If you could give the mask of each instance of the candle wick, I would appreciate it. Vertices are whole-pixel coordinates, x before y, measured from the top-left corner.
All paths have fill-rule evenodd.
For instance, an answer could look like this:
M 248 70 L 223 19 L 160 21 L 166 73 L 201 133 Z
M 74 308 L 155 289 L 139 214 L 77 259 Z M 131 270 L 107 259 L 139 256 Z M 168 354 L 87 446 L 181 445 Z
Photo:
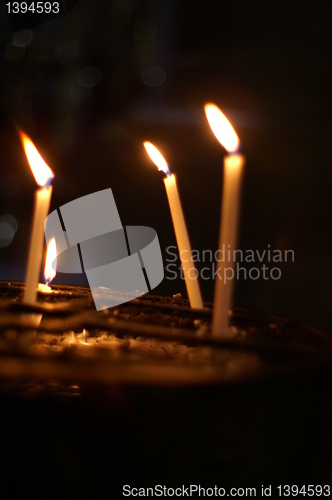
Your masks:
M 49 178 L 43 186 L 41 186 L 41 188 L 48 189 L 51 185 L 54 178 L 54 174 L 53 176 Z
M 169 167 L 168 169 L 165 173 L 165 171 L 161 169 L 158 170 L 162 175 L 165 179 L 166 178 L 170 177 L 171 173 Z

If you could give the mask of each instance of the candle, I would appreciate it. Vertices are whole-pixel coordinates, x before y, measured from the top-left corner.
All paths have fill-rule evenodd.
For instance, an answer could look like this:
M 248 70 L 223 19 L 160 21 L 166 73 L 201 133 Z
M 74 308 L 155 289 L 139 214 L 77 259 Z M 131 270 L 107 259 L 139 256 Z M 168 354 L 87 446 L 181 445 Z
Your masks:
M 82 333 L 83 340 L 80 341 L 81 344 L 85 345 L 89 345 L 88 340 L 88 332 L 84 327 L 83 331 L 83 335 Z
M 56 275 L 57 254 L 55 238 L 52 238 L 49 242 L 47 249 L 45 265 L 44 272 L 45 284 L 39 283 L 37 288 L 38 292 L 45 294 L 54 292 L 48 284 L 53 280 Z
M 50 286 L 48 286 L 48 284 L 39 283 L 37 289 L 38 292 L 41 293 L 46 294 L 53 293 L 53 292 Z
M 166 161 L 156 147 L 149 142 L 144 142 L 144 146 L 150 157 L 160 171 L 164 172 L 165 176 L 164 181 L 172 218 L 175 233 L 188 296 L 192 308 L 203 308 L 203 303 L 198 282 L 198 273 L 193 262 L 191 247 L 180 200 L 175 175 L 170 173 L 168 165 Z
M 31 169 L 37 183 L 40 187 L 35 193 L 33 223 L 30 244 L 26 280 L 26 286 L 24 294 L 23 301 L 27 303 L 35 303 L 37 294 L 37 287 L 42 259 L 43 253 L 44 231 L 44 221 L 48 214 L 52 191 L 51 183 L 54 177 L 54 175 L 52 171 L 42 158 L 29 137 L 20 131 L 20 135 L 23 147 Z
M 245 160 L 244 156 L 238 153 L 240 142 L 238 137 L 231 125 L 219 108 L 213 104 L 206 104 L 205 109 L 206 117 L 213 132 L 217 139 L 229 153 L 224 159 L 224 172 L 220 227 L 219 238 L 219 250 L 223 258 L 218 260 L 217 267 L 214 300 L 214 306 L 212 326 L 212 333 L 216 336 L 225 336 L 229 321 L 228 313 L 231 303 L 233 288 L 234 266 L 233 252 L 234 252 L 237 239 L 239 207 L 240 201 L 240 192 L 241 182 Z M 231 256 L 231 262 L 226 262 L 228 254 Z
M 53 237 L 48 244 L 47 248 L 44 271 L 44 277 L 46 284 L 39 283 L 37 289 L 38 292 L 45 295 L 55 293 L 48 285 L 54 278 L 56 274 L 56 264 L 57 260 L 56 247 L 56 243 Z M 24 337 L 20 336 L 19 341 L 21 347 L 27 347 L 31 341 L 35 339 L 35 338 L 43 316 L 42 314 L 29 314 L 28 318 L 35 324 L 35 329 L 30 331 Z

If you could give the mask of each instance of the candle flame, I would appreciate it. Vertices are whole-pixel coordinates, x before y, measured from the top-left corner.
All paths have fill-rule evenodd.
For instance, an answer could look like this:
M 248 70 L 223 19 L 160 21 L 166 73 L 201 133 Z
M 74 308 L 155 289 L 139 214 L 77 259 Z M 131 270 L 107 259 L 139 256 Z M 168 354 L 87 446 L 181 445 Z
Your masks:
M 230 153 L 234 153 L 239 149 L 240 143 L 239 139 L 231 124 L 222 112 L 216 105 L 209 103 L 204 106 L 205 113 L 210 126 L 213 132 L 217 139 L 226 150 Z
M 80 343 L 84 345 L 89 345 L 88 340 L 88 331 L 85 329 L 83 329 L 83 340 L 80 340 Z
M 166 161 L 157 148 L 151 143 L 147 141 L 146 140 L 143 144 L 148 154 L 157 167 L 159 171 L 163 171 L 167 176 L 170 173 L 168 165 Z
M 47 284 L 51 282 L 54 278 L 56 275 L 57 256 L 56 243 L 55 238 L 52 238 L 49 242 L 47 249 L 46 259 L 44 271 L 44 275 L 45 281 Z M 54 261 L 54 268 L 52 265 Z
M 21 131 L 19 131 L 22 144 L 24 150 L 31 169 L 35 179 L 37 183 L 40 187 L 47 187 L 52 181 L 54 177 L 54 173 L 50 168 L 45 162 L 41 156 L 33 143 L 29 137 Z

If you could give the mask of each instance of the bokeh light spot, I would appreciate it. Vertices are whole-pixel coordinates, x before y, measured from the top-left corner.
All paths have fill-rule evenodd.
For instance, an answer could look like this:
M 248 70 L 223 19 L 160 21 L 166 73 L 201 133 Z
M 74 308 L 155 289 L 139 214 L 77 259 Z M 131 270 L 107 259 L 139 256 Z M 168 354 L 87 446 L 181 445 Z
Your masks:
M 94 67 L 85 67 L 79 72 L 78 77 L 78 83 L 84 87 L 93 87 L 99 83 L 102 75 L 100 70 L 98 68 Z
M 23 30 L 15 33 L 14 34 L 12 39 L 12 43 L 17 47 L 24 47 L 28 46 L 31 42 L 33 38 L 33 34 L 31 30 Z
M 157 87 L 163 84 L 166 79 L 166 73 L 164 69 L 158 66 L 150 66 L 146 68 L 145 68 L 142 73 L 142 79 L 145 84 L 150 87 Z
M 0 247 L 5 247 L 9 245 L 13 240 L 15 234 L 17 230 L 17 222 L 15 218 L 12 216 L 7 214 L 0 217 Z

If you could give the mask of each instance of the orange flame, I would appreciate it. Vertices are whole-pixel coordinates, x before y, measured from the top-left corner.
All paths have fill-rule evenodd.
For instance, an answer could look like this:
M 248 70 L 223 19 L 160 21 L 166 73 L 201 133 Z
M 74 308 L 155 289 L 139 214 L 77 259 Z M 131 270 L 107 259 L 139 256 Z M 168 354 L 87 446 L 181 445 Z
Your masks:
M 221 144 L 228 152 L 233 153 L 237 151 L 240 145 L 240 142 L 238 137 L 232 126 L 226 117 L 216 105 L 209 103 L 204 106 L 205 113 L 210 126 L 213 132 L 217 139 Z
M 56 243 L 55 238 L 52 238 L 49 242 L 47 249 L 46 259 L 44 271 L 44 275 L 45 281 L 47 284 L 51 282 L 54 278 L 56 276 L 57 256 Z M 52 265 L 54 262 L 54 268 Z
M 21 131 L 19 130 L 21 140 L 22 144 L 24 150 L 31 169 L 37 183 L 41 187 L 45 187 L 49 185 L 52 181 L 54 177 L 54 173 L 42 158 L 38 151 L 29 137 Z
M 169 173 L 169 169 L 168 165 L 166 161 L 157 148 L 151 143 L 147 141 L 146 140 L 143 144 L 148 154 L 157 167 L 159 171 L 163 171 L 167 176 Z

